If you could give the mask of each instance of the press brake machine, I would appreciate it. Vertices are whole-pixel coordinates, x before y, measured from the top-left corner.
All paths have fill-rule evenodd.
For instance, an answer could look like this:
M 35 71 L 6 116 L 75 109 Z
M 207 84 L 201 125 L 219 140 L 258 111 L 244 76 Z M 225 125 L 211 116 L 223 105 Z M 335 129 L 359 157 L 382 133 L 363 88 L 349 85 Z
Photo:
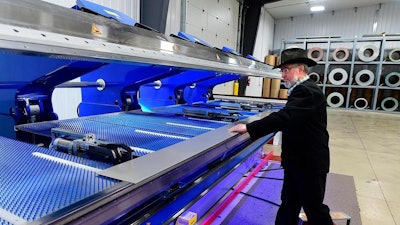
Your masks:
M 174 223 L 177 217 L 197 199 L 220 181 L 229 176 L 221 190 L 233 185 L 258 161 L 259 147 L 271 138 L 272 134 L 255 142 L 250 141 L 248 135 L 231 134 L 226 131 L 233 121 L 247 122 L 268 114 L 271 106 L 259 105 L 248 110 L 249 103 L 213 101 L 212 90 L 214 86 L 247 75 L 266 77 L 280 77 L 271 67 L 255 60 L 243 57 L 226 49 L 214 48 L 192 39 L 190 35 L 183 33 L 173 36 L 167 36 L 137 23 L 116 11 L 108 8 L 101 8 L 87 1 L 79 0 L 74 10 L 39 1 L 19 0 L 0 0 L 0 68 L 2 73 L 0 83 L 0 121 L 2 125 L 0 141 L 0 224 L 147 224 Z M 57 88 L 82 88 L 82 101 L 77 108 L 78 118 L 59 120 L 52 104 L 52 93 Z M 219 199 L 225 194 L 219 191 L 214 198 Z M 115 19 L 125 18 L 124 23 Z M 81 81 L 71 81 L 77 78 Z

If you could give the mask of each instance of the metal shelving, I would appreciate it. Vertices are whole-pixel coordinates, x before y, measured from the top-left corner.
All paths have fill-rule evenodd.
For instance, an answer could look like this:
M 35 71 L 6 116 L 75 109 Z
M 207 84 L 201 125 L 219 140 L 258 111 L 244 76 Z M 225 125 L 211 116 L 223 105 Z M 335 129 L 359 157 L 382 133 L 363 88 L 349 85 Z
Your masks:
M 320 79 L 315 79 L 327 97 L 329 107 L 373 111 L 379 111 L 399 113 L 400 89 L 400 36 L 379 36 L 377 37 L 368 37 L 348 39 L 336 38 L 329 38 L 284 40 L 282 43 L 282 50 L 294 46 L 306 49 L 309 57 L 317 61 L 317 65 L 309 69 L 311 73 L 317 73 L 320 77 L 313 76 Z

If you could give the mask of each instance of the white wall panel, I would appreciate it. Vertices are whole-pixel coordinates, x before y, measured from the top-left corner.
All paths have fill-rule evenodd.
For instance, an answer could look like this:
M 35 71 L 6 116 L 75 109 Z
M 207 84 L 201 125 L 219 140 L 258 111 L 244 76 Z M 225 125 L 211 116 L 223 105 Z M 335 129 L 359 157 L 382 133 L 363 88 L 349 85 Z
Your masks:
M 221 84 L 220 84 L 214 87 L 213 92 L 213 94 L 230 95 L 234 94 L 233 93 L 233 90 L 234 82 L 232 81 L 228 82 L 225 83 Z
M 194 35 L 207 42 L 211 45 L 220 48 L 226 46 L 237 51 L 238 28 L 239 8 L 239 4 L 237 1 L 229 0 L 186 0 L 186 15 L 185 32 Z M 233 82 L 228 82 L 220 85 L 218 85 L 214 88 L 213 93 L 218 94 L 233 94 Z
M 54 90 L 52 96 L 52 100 L 54 112 L 58 114 L 59 118 L 59 119 L 63 119 L 74 118 L 78 117 L 77 113 L 77 109 L 78 105 L 82 102 L 81 88 L 69 88 L 61 89 L 63 88 L 59 88 Z M 74 82 L 79 82 L 81 78 L 76 78 L 78 79 L 71 80 Z
M 239 4 L 237 1 L 227 0 L 187 0 L 186 5 L 186 17 L 185 32 L 195 35 L 204 40 L 213 46 L 221 48 L 225 46 L 236 50 L 237 43 L 238 27 L 237 28 L 239 13 Z M 203 29 L 200 33 L 198 29 Z M 197 36 L 201 34 L 203 36 Z
M 201 30 L 202 28 L 203 30 L 207 29 L 208 25 L 208 15 L 204 9 L 191 4 L 187 4 L 186 7 L 187 7 L 186 20 L 186 25 L 185 30 L 190 29 L 189 27 L 195 27 Z M 192 34 L 191 32 L 186 31 L 187 33 L 191 33 Z M 200 37 L 198 38 L 205 39 L 201 37 Z
M 258 29 L 253 54 L 254 57 L 261 61 L 264 61 L 264 57 L 272 52 L 273 48 L 274 26 L 274 20 L 270 14 L 263 8 L 261 10 L 260 20 L 258 25 Z
M 380 8 L 379 5 L 375 5 L 367 7 L 361 7 L 356 10 L 352 9 L 343 10 L 332 12 L 321 13 L 319 14 L 275 20 L 276 26 L 274 38 L 274 45 L 273 49 L 279 53 L 281 46 L 282 39 L 293 40 L 298 37 L 315 36 L 328 36 L 337 35 L 343 38 L 349 38 L 360 37 L 366 34 L 379 34 L 383 32 L 390 33 L 399 33 L 400 29 L 398 23 L 397 17 L 400 10 L 400 3 L 397 2 L 382 4 Z M 377 10 L 378 12 L 376 33 L 373 32 L 373 24 L 375 20 Z
M 257 97 L 261 97 L 262 95 L 263 78 L 262 77 L 258 77 L 250 76 L 248 78 L 248 84 L 246 88 L 245 95 L 248 96 Z

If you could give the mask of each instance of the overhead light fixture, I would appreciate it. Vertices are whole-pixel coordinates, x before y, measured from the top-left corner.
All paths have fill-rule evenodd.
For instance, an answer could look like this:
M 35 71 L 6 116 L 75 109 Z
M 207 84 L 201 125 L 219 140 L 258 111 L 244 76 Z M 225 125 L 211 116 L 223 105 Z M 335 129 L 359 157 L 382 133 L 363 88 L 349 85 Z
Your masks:
M 325 7 L 323 6 L 311 6 L 310 9 L 312 12 L 323 11 L 325 10 Z

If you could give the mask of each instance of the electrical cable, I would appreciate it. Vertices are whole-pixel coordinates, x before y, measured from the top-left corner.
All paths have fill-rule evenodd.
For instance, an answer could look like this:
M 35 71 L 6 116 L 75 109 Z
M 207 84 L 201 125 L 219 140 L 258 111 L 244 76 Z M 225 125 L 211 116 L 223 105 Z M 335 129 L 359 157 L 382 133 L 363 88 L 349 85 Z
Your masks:
M 242 194 L 248 197 L 254 198 L 258 200 L 263 201 L 267 203 L 269 203 L 275 206 L 280 207 L 280 204 L 276 203 L 266 199 L 253 195 L 243 192 L 239 192 Z

